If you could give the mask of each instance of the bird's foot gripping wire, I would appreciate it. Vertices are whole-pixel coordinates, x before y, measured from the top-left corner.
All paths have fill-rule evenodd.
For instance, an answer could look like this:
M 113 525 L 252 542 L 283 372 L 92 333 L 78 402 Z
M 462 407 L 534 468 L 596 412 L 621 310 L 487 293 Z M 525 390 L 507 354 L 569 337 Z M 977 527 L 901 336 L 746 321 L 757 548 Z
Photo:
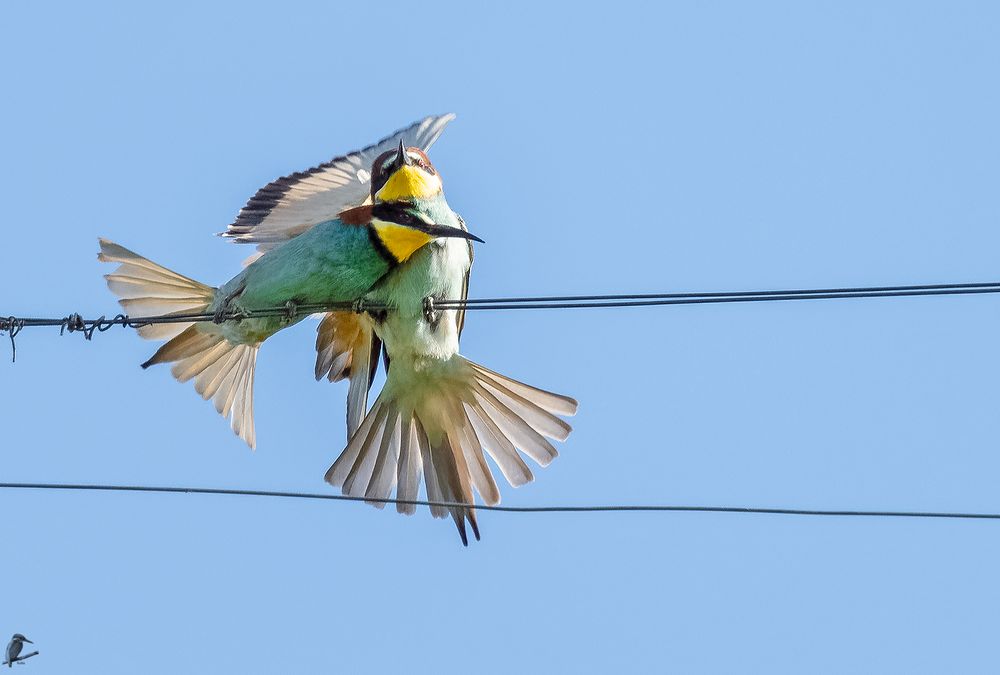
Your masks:
M 251 315 L 247 311 L 243 310 L 232 311 L 231 306 L 232 301 L 241 295 L 246 287 L 242 285 L 224 298 L 215 311 L 212 319 L 214 323 L 221 324 L 228 319 L 242 319 L 247 318 Z
M 436 324 L 438 317 L 438 312 L 435 307 L 434 299 L 432 296 L 428 296 L 423 299 L 423 312 L 425 320 L 430 324 Z

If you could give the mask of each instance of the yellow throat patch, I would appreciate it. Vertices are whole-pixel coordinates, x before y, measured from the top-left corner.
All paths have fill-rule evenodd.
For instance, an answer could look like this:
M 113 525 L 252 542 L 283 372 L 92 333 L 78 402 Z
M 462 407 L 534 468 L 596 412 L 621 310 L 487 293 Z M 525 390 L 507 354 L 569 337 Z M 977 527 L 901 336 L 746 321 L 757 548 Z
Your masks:
M 393 201 L 408 201 L 414 199 L 427 199 L 437 195 L 443 189 L 439 175 L 431 175 L 415 166 L 402 166 L 392 175 L 375 195 L 376 200 L 388 202 Z
M 421 231 L 394 223 L 375 219 L 372 224 L 384 246 L 398 262 L 403 263 L 414 253 L 433 239 L 431 235 Z

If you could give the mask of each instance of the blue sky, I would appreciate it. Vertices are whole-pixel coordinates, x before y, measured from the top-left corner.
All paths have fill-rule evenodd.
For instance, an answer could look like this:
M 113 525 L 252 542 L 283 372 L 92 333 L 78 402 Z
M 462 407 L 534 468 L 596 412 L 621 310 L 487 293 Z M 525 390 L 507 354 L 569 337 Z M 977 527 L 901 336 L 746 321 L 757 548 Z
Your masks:
M 104 235 L 205 282 L 223 283 L 250 251 L 213 237 L 265 181 L 360 146 L 431 112 L 459 113 L 432 153 L 453 206 L 488 243 L 478 247 L 472 296 L 756 289 L 998 280 L 1000 158 L 1000 13 L 994 3 L 793 2 L 482 6 L 383 2 L 374 6 L 168 3 L 156 8 L 96 4 L 10 4 L 0 25 L 0 186 L 5 238 L 0 315 L 115 314 L 95 253 Z M 409 518 L 359 505 L 195 496 L 5 492 L 0 498 L 7 533 L 1 558 L 0 638 L 22 631 L 42 650 L 24 672 L 413 672 L 992 672 L 995 666 L 1000 533 L 994 523 L 665 514 L 532 515 L 481 513 L 483 541 L 463 550 L 453 527 L 422 512 Z M 683 503 L 870 509 L 999 510 L 1000 312 L 992 296 L 469 315 L 462 352 L 503 373 L 577 397 L 582 407 L 560 457 L 527 487 L 504 490 L 504 504 Z M 312 381 L 313 325 L 305 322 L 264 346 L 257 368 L 257 452 L 248 451 L 210 407 L 163 369 L 139 370 L 154 346 L 118 328 L 87 342 L 49 330 L 24 330 L 15 364 L 0 362 L 0 474 L 3 480 L 155 484 L 323 491 L 323 473 L 344 445 L 344 386 Z

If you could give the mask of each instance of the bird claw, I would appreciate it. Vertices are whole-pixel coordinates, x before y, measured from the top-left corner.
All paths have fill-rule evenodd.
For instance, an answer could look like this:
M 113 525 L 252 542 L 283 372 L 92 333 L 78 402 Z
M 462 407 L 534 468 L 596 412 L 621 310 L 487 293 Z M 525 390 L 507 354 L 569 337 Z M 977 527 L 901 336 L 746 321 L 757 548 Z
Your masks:
M 221 324 L 228 320 L 233 320 L 237 321 L 246 319 L 252 316 L 251 312 L 241 308 L 231 309 L 228 304 L 217 309 L 213 316 L 213 322 L 217 324 Z
M 438 314 L 434 304 L 434 300 L 432 296 L 424 297 L 423 304 L 423 312 L 425 320 L 432 325 L 437 322 Z
M 213 317 L 213 322 L 217 324 L 222 324 L 227 318 L 240 319 L 247 318 L 251 315 L 244 310 L 237 308 L 237 311 L 231 312 L 232 317 L 225 316 L 230 313 L 232 301 L 243 293 L 246 287 L 245 282 L 236 289 L 225 297 L 223 299 L 219 306 L 215 311 Z

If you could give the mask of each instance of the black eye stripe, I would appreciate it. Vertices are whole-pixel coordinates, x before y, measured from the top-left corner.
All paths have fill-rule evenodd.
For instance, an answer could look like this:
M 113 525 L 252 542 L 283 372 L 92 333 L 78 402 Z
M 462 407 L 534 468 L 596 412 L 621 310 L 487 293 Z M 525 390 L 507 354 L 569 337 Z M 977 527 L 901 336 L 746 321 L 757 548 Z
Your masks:
M 384 203 L 375 204 L 372 208 L 372 216 L 377 219 L 402 225 L 419 228 L 427 225 L 426 221 L 410 212 L 405 205 L 392 202 Z

